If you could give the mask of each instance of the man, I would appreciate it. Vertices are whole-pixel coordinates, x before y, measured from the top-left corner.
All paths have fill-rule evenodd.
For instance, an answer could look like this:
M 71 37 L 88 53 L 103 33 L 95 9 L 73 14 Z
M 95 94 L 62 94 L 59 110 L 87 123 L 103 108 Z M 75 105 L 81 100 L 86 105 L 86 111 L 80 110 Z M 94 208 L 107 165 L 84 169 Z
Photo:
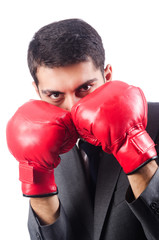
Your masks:
M 34 80 L 33 84 L 42 101 L 31 101 L 20 107 L 7 125 L 7 138 L 9 149 L 19 162 L 20 177 L 23 195 L 30 197 L 30 205 L 28 225 L 31 239 L 70 239 L 119 240 L 130 239 L 159 239 L 159 193 L 158 188 L 159 184 L 159 172 L 157 162 L 157 156 L 159 124 L 159 109 L 157 103 L 150 103 L 148 107 L 149 118 L 147 126 L 147 105 L 143 94 L 141 90 L 119 81 L 112 81 L 112 68 L 110 64 L 104 68 L 105 56 L 101 38 L 95 30 L 87 23 L 78 19 L 69 19 L 50 24 L 40 29 L 34 36 L 29 46 L 28 53 L 28 65 Z M 82 137 L 78 143 L 78 136 Z

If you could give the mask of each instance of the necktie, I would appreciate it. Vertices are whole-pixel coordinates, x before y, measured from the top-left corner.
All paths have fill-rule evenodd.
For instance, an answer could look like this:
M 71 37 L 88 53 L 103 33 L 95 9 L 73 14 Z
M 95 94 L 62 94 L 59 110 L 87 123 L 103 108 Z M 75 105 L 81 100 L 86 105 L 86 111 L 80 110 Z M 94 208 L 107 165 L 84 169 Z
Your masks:
M 81 151 L 82 156 L 83 156 L 85 168 L 86 168 L 87 176 L 89 180 L 91 194 L 93 199 L 94 199 L 95 192 L 96 186 L 97 177 L 99 164 L 100 159 L 101 147 L 98 147 L 94 146 L 91 144 L 82 140 L 80 140 L 79 143 L 79 148 Z

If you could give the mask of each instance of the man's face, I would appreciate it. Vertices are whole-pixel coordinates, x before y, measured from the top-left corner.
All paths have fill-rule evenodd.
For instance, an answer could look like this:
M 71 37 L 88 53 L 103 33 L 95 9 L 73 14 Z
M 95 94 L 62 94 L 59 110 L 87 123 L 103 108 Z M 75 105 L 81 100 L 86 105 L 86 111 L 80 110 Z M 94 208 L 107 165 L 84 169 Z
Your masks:
M 37 77 L 39 82 L 38 89 L 34 83 L 35 88 L 42 100 L 66 110 L 70 111 L 73 105 L 82 98 L 94 91 L 97 88 L 105 83 L 105 80 L 111 80 L 111 76 L 112 72 L 110 64 L 104 71 L 105 79 L 102 74 L 100 69 L 96 69 L 93 64 L 91 60 L 87 62 L 83 62 L 75 64 L 69 66 L 54 68 L 49 68 L 44 66 L 40 66 L 37 71 Z

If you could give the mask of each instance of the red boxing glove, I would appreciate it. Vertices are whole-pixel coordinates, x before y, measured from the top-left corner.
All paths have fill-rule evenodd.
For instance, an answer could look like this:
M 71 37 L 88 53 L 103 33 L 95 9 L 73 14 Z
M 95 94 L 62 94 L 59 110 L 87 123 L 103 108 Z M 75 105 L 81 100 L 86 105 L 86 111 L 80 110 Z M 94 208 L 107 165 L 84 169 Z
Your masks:
M 112 153 L 116 158 L 122 167 L 126 174 L 131 174 L 151 160 L 157 158 L 157 154 L 155 149 L 155 145 L 153 141 L 145 130 L 147 123 L 147 103 L 143 93 L 140 88 L 132 86 L 120 81 L 112 81 L 106 83 L 79 101 L 72 109 L 72 117 L 77 130 L 82 138 L 94 145 L 99 146 L 101 145 L 103 150 L 108 153 Z
M 54 170 L 60 162 L 60 158 L 59 155 L 68 151 L 73 147 L 76 142 L 77 138 L 77 134 L 71 118 L 71 114 L 64 110 L 50 104 L 46 102 L 38 100 L 31 100 L 20 107 L 8 123 L 6 131 L 8 147 L 10 151 L 13 155 L 19 162 L 19 170 L 20 178 L 19 178 L 22 183 L 22 191 L 24 196 L 35 197 L 43 197 L 52 195 L 57 194 L 57 188 L 54 177 Z

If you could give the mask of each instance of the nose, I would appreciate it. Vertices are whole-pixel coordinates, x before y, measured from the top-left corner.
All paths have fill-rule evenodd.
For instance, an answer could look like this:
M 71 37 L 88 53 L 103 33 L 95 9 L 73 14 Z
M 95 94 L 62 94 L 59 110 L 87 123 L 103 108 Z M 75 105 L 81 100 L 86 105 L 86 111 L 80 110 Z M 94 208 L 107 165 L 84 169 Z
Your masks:
M 75 104 L 81 99 L 75 96 L 68 96 L 65 101 L 65 104 L 64 109 L 68 111 L 71 111 L 72 108 L 74 104 Z

